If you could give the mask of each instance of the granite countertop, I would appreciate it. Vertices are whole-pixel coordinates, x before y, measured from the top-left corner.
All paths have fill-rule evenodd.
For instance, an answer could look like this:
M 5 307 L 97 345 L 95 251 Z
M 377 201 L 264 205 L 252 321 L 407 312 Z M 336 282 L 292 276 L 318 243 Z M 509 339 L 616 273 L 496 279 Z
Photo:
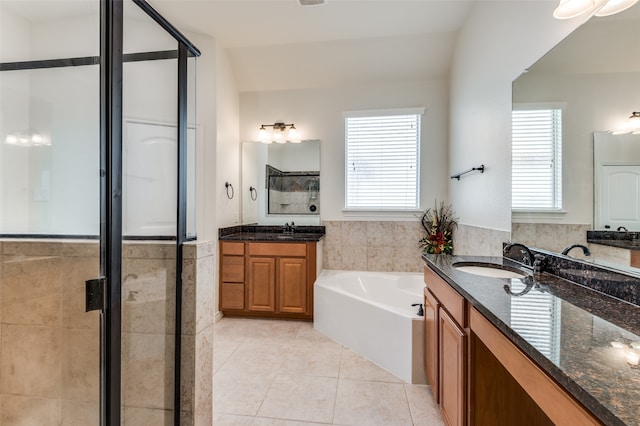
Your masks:
M 273 242 L 317 242 L 324 238 L 325 234 L 325 226 L 294 226 L 293 232 L 284 233 L 284 226 L 268 226 L 251 224 L 253 225 L 243 225 L 219 229 L 219 240 L 236 241 L 250 241 Z
M 587 231 L 587 242 L 595 244 L 599 244 L 614 247 L 632 250 L 640 250 L 640 232 L 618 231 Z
M 519 279 L 501 279 L 480 276 L 456 270 L 453 265 L 458 262 L 492 263 L 531 272 L 518 263 L 504 257 L 423 255 L 426 264 L 453 287 L 524 352 L 606 425 L 640 425 L 640 368 L 631 366 L 626 362 L 625 349 L 612 346 L 612 342 L 622 343 L 628 349 L 632 343 L 640 342 L 640 307 L 635 304 L 610 296 L 580 284 L 580 278 L 571 281 L 546 272 Z M 633 285 L 640 287 L 638 279 L 632 276 Z

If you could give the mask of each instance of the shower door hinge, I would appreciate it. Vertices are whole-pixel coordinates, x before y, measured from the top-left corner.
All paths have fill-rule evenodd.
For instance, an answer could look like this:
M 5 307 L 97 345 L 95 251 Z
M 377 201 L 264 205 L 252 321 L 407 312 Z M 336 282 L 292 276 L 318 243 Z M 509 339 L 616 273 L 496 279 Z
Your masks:
M 106 277 L 102 277 L 86 281 L 86 312 L 97 310 L 103 310 L 104 306 L 104 288 L 106 281 Z

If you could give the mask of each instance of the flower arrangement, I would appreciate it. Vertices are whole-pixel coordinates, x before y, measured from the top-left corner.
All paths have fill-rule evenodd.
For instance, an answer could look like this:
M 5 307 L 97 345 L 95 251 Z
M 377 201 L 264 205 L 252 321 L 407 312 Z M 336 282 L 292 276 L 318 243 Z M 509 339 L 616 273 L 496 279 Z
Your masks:
M 455 217 L 452 206 L 441 201 L 438 207 L 437 200 L 434 209 L 430 208 L 426 210 L 421 219 L 421 224 L 427 235 L 418 241 L 424 253 L 433 254 L 451 254 L 453 251 L 453 243 L 452 239 L 453 233 L 453 229 L 457 227 L 457 222 L 458 218 Z

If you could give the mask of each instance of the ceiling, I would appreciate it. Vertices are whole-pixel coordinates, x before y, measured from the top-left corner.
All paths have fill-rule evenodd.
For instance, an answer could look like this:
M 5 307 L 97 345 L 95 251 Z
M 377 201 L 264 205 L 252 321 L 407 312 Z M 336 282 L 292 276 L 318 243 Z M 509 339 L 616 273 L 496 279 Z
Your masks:
M 218 46 L 226 49 L 239 91 L 281 90 L 447 78 L 457 35 L 476 0 L 328 0 L 321 6 L 300 6 L 297 0 L 147 0 L 181 32 L 205 34 L 214 37 Z M 31 21 L 41 21 L 98 12 L 97 0 L 1 0 L 3 6 Z
M 456 31 L 461 27 L 472 5 L 472 0 L 327 0 L 323 6 L 300 6 L 296 0 L 149 0 L 158 10 L 180 28 L 214 36 L 223 47 L 228 48 L 304 43 L 399 36 Z
M 286 90 L 423 80 L 447 78 L 457 33 L 462 26 L 473 4 L 472 0 L 329 0 L 322 6 L 300 6 L 296 0 L 152 0 L 154 6 L 178 28 L 214 36 L 219 45 L 227 50 L 239 91 Z

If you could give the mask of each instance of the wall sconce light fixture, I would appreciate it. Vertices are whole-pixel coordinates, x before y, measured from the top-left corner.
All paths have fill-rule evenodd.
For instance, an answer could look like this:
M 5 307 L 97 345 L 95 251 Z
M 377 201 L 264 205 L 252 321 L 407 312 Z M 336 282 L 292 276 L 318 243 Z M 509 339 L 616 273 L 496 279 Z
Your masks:
M 295 143 L 299 143 L 302 141 L 294 124 L 286 124 L 283 122 L 277 122 L 271 125 L 269 124 L 262 124 L 258 133 L 258 140 L 263 143 L 268 144 L 273 142 L 278 143 L 284 143 L 288 142 Z M 272 131 L 268 133 L 266 127 L 271 127 Z
M 636 135 L 640 135 L 640 111 L 635 111 L 637 112 L 632 112 L 628 119 L 626 124 L 623 128 L 610 131 L 614 135 L 619 135 L 626 134 L 630 133 Z
M 553 15 L 556 19 L 568 19 L 573 18 L 588 12 L 595 12 L 594 15 L 600 17 L 616 14 L 629 8 L 635 4 L 638 0 L 561 0 L 557 8 L 554 10 Z
M 30 131 L 20 132 L 16 132 L 8 133 L 5 138 L 5 144 L 10 145 L 29 147 L 32 146 L 51 146 L 51 140 L 48 136 L 37 131 Z

